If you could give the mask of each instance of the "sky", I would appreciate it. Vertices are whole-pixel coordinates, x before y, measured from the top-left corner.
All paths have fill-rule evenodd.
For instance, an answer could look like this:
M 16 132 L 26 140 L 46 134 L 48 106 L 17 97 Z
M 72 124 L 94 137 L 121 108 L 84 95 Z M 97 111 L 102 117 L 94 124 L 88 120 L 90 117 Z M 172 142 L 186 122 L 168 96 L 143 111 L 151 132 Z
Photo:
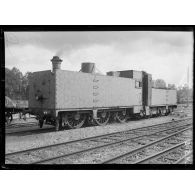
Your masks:
M 139 31 L 114 31 L 72 32 L 64 32 L 5 32 L 5 67 L 10 68 L 17 67 L 23 74 L 28 71 L 32 72 L 46 70 L 51 70 L 52 66 L 50 61 L 54 55 L 58 55 L 63 61 L 61 67 L 64 70 L 79 71 L 81 67 L 81 62 L 94 62 L 99 71 L 105 74 L 109 71 L 126 70 L 143 70 L 151 74 L 152 74 L 152 79 L 163 79 L 168 84 L 174 84 L 177 86 L 181 86 L 187 83 L 187 71 L 189 66 L 189 85 L 192 86 L 193 66 L 193 32 Z

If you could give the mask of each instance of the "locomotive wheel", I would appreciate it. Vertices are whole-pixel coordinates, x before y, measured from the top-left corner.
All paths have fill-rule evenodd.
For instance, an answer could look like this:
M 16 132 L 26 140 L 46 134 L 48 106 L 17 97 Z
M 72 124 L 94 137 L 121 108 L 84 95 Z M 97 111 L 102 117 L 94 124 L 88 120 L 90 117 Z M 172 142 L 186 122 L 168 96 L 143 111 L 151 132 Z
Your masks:
M 84 114 L 78 113 L 74 113 L 70 115 L 68 115 L 67 120 L 67 124 L 69 128 L 74 129 L 82 127 L 82 126 L 85 122 L 86 118 L 86 115 Z
M 104 111 L 103 112 L 99 112 L 97 115 L 98 118 L 93 120 L 95 121 L 95 123 L 100 126 L 103 126 L 107 124 L 109 120 L 110 116 L 110 112 Z
M 127 114 L 126 110 L 120 110 L 122 111 L 118 111 L 116 115 L 116 120 L 121 123 L 125 123 L 127 120 Z

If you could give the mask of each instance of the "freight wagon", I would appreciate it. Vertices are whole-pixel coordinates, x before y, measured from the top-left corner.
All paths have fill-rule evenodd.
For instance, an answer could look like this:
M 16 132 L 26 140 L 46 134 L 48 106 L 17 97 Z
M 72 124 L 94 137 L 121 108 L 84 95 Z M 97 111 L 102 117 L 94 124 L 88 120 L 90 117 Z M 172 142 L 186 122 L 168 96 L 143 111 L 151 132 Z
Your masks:
M 138 71 L 130 70 L 124 71 L 108 72 L 107 75 L 102 75 L 94 73 L 95 67 L 95 63 L 82 63 L 82 67 L 80 72 L 61 70 L 61 64 L 62 60 L 57 56 L 54 56 L 52 60 L 52 70 L 34 72 L 30 80 L 29 101 L 29 106 L 30 112 L 38 116 L 40 127 L 42 127 L 44 120 L 56 126 L 56 131 L 66 126 L 70 128 L 79 128 L 86 122 L 93 124 L 102 125 L 106 125 L 111 117 L 122 123 L 126 121 L 130 116 L 138 115 L 142 117 L 155 115 L 168 114 L 176 107 L 176 90 L 164 89 L 156 89 L 152 88 L 152 75 L 147 73 L 144 71 Z
M 28 111 L 28 101 L 26 100 L 13 100 L 6 96 L 5 97 L 5 122 L 9 123 L 13 120 L 13 116 L 11 115 L 18 113 L 22 113 L 24 116 L 27 111 L 28 113 L 27 109 Z

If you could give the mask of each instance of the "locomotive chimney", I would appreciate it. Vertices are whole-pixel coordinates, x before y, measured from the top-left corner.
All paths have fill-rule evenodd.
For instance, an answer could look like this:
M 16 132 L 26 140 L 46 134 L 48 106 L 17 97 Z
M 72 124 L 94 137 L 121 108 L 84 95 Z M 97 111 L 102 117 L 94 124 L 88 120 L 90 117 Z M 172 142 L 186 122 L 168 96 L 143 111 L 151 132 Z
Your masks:
M 56 72 L 54 71 L 59 70 L 61 69 L 61 62 L 64 60 L 62 60 L 57 56 L 53 56 L 52 60 L 51 58 L 52 66 L 52 72 Z

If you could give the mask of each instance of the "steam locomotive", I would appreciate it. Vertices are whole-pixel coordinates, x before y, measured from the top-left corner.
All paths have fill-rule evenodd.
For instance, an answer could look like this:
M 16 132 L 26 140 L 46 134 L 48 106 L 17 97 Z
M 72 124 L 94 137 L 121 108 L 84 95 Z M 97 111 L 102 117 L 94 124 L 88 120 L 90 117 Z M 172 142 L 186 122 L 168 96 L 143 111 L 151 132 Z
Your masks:
M 29 101 L 29 108 L 30 112 L 37 116 L 39 120 L 39 124 L 41 129 L 45 120 L 55 126 L 56 130 L 62 129 L 67 126 L 70 128 L 81 128 L 85 122 L 98 125 L 106 125 L 110 118 L 116 119 L 118 122 L 123 123 L 129 118 L 133 116 L 147 117 L 155 115 L 166 115 L 173 111 L 177 107 L 176 90 L 164 88 L 165 89 L 152 88 L 152 75 L 144 71 L 127 70 L 123 71 L 107 72 L 107 75 L 102 75 L 95 72 L 95 63 L 82 63 L 81 71 L 77 72 L 65 70 L 61 70 L 61 64 L 62 60 L 57 56 L 55 56 L 51 59 L 52 65 L 52 71 L 50 70 L 34 72 L 30 80 Z

